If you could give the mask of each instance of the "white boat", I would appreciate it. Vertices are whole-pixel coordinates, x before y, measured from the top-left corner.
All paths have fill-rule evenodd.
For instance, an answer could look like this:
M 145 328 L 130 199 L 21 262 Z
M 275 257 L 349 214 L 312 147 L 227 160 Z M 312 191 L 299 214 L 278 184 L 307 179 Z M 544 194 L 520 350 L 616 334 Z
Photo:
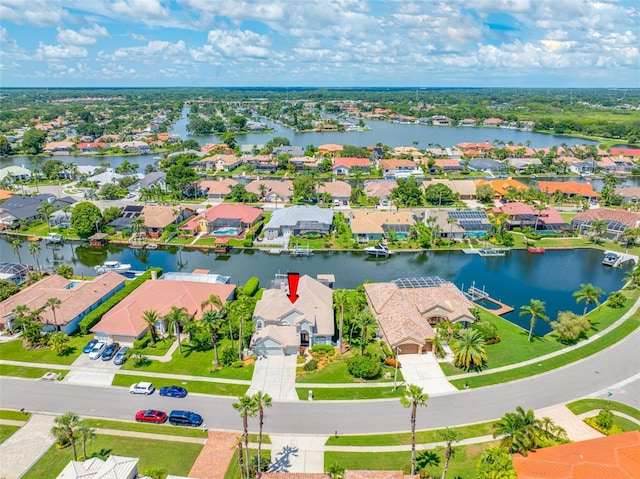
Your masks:
M 378 244 L 378 245 L 365 248 L 364 250 L 369 256 L 380 257 L 387 257 L 394 253 L 384 244 Z
M 618 255 L 612 252 L 608 251 L 607 250 L 603 259 L 602 264 L 606 266 L 615 266 L 618 259 Z
M 117 261 L 106 261 L 102 264 L 94 267 L 97 274 L 102 274 L 113 271 L 119 273 L 125 273 L 131 270 L 131 264 L 124 264 Z
M 63 237 L 58 233 L 49 233 L 44 239 L 47 244 L 58 244 L 63 242 Z

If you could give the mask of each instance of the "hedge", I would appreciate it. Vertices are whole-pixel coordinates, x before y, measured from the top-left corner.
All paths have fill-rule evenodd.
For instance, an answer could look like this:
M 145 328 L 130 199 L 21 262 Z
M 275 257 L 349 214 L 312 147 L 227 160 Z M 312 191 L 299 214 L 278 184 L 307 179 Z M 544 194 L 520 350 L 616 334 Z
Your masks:
M 259 288 L 259 279 L 256 275 L 248 279 L 242 289 L 242 293 L 243 295 L 251 297 L 255 295 Z
M 105 314 L 136 289 L 143 283 L 151 278 L 152 271 L 156 271 L 159 277 L 163 272 L 162 268 L 150 268 L 146 272 L 125 284 L 124 288 L 114 294 L 114 295 L 88 314 L 80 321 L 79 326 L 80 329 L 83 334 L 87 334 L 91 328 L 99 322 L 103 316 Z

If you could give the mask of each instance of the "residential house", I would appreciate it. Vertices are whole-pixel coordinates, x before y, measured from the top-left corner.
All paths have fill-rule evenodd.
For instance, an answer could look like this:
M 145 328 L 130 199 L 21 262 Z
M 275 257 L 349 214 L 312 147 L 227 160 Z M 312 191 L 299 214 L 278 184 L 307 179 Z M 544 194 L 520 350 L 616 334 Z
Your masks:
M 526 146 L 518 145 L 505 145 L 503 149 L 509 152 L 509 158 L 529 158 L 536 154 L 534 150 Z
M 257 303 L 253 315 L 253 320 L 255 327 L 255 332 L 251 340 L 251 348 L 255 354 L 262 356 L 274 356 L 299 354 L 300 348 L 306 348 L 318 344 L 332 344 L 332 338 L 335 332 L 333 302 L 333 292 L 331 288 L 307 275 L 298 278 L 297 297 L 291 302 L 289 283 L 283 278 L 271 288 L 265 290 L 261 298 Z
M 14 195 L 14 192 L 9 190 L 0 189 L 0 202 L 4 201 L 10 198 Z
M 131 229 L 131 224 L 134 218 L 141 216 L 145 205 L 137 204 L 131 204 L 129 205 L 125 205 L 122 209 L 120 217 L 119 217 L 108 223 L 108 226 L 113 228 L 117 231 L 122 231 L 127 229 Z
M 148 237 L 157 239 L 162 235 L 166 227 L 171 224 L 176 224 L 185 219 L 182 210 L 180 206 L 174 206 L 149 204 L 144 206 L 142 213 L 144 221 L 145 234 Z
M 403 146 L 396 146 L 393 150 L 389 152 L 392 156 L 397 157 L 409 157 L 415 161 L 418 161 L 425 157 L 424 153 L 415 147 Z
M 304 156 L 304 150 L 301 146 L 297 146 L 281 145 L 283 146 L 274 147 L 272 151 L 273 155 L 285 154 L 294 157 L 300 157 Z
M 192 164 L 208 170 L 223 171 L 231 171 L 242 165 L 243 161 L 242 157 L 231 154 L 216 154 L 216 155 L 198 160 L 193 163 Z
M 128 188 L 130 191 L 134 191 L 138 192 L 143 189 L 147 189 L 158 188 L 163 191 L 166 191 L 166 172 L 156 171 L 147 174 L 135 184 Z
M 621 155 L 616 155 L 618 156 L 613 156 L 609 157 L 617 166 L 619 171 L 625 172 L 630 171 L 636 166 L 630 157 L 625 156 Z
M 421 354 L 426 351 L 432 351 L 433 341 L 436 337 L 434 327 L 442 322 L 457 323 L 467 326 L 476 320 L 471 311 L 476 307 L 454 284 L 437 277 L 400 279 L 386 283 L 365 283 L 364 288 L 370 310 L 378 322 L 382 336 L 389 347 L 401 354 Z
M 629 211 L 604 208 L 594 208 L 582 212 L 573 217 L 571 221 L 571 227 L 580 234 L 584 234 L 588 232 L 595 221 L 602 221 L 606 222 L 606 234 L 616 240 L 618 240 L 623 232 L 628 228 L 636 228 L 640 227 L 640 214 Z
M 621 197 L 623 204 L 627 204 L 632 207 L 638 212 L 638 203 L 640 200 L 640 186 L 624 186 L 615 188 L 614 193 L 617 196 Z
M 610 150 L 610 154 L 614 156 L 622 155 L 636 158 L 640 158 L 640 148 L 622 148 L 612 147 Z
M 69 140 L 64 140 L 62 141 L 55 141 L 46 143 L 43 149 L 44 152 L 54 155 L 66 155 L 70 154 L 74 146 L 73 142 Z
M 23 220 L 28 222 L 43 218 L 39 210 L 43 203 L 47 202 L 53 206 L 54 211 L 58 210 L 76 203 L 76 200 L 71 197 L 56 198 L 54 195 L 42 193 L 32 196 L 14 195 L 0 204 L 0 225 L 9 226 L 15 221 Z
M 31 170 L 21 166 L 13 165 L 0 169 L 0 182 L 17 183 L 15 182 L 28 181 L 32 176 Z
M 200 181 L 200 189 L 207 194 L 207 198 L 211 200 L 222 200 L 229 195 L 233 187 L 239 183 L 231 178 L 221 178 L 217 181 L 210 180 Z
M 431 118 L 431 122 L 433 126 L 452 126 L 454 122 L 454 120 L 445 116 L 441 116 L 437 115 L 432 117 Z
M 0 280 L 9 281 L 14 283 L 20 287 L 28 277 L 29 266 L 21 263 L 15 262 L 0 262 Z
M 392 191 L 398 186 L 395 180 L 378 181 L 374 180 L 364 181 L 364 193 L 367 198 L 377 198 L 381 204 L 384 205 L 388 204 L 390 201 Z
M 116 184 L 120 179 L 126 176 L 118 173 L 109 168 L 103 172 L 87 178 L 87 181 L 97 184 L 98 187 L 102 187 L 107 184 Z
M 257 179 L 250 182 L 246 187 L 246 191 L 258 195 L 258 198 L 262 199 L 267 202 L 284 203 L 291 201 L 293 194 L 293 182 L 290 180 L 275 180 Z M 264 184 L 264 188 L 260 187 Z
M 483 121 L 483 126 L 486 127 L 498 127 L 502 125 L 503 121 L 502 119 L 498 118 L 489 118 Z
M 344 181 L 334 180 L 334 181 L 323 183 L 317 187 L 317 193 L 321 194 L 326 193 L 330 195 L 334 203 L 338 202 L 343 205 L 347 205 L 350 200 L 352 188 L 350 184 Z
M 393 179 L 406 178 L 410 176 L 416 176 L 424 174 L 419 164 L 411 160 L 401 159 L 388 159 L 386 160 L 379 160 L 378 167 L 382 172 L 385 179 Z
M 245 204 L 225 204 L 223 203 L 207 209 L 203 212 L 192 218 L 181 227 L 181 231 L 194 235 L 199 233 L 203 233 L 217 235 L 222 235 L 223 230 L 229 233 L 229 228 L 234 229 L 233 236 L 242 236 L 245 230 L 252 227 L 262 219 L 263 210 Z
M 233 149 L 230 149 L 225 143 L 215 144 L 210 144 L 208 143 L 200 148 L 200 153 L 203 153 L 202 157 L 214 153 L 230 154 L 233 153 Z
M 462 166 L 460 160 L 447 158 L 437 158 L 433 160 L 433 165 L 429 169 L 429 174 L 454 174 L 462 172 Z M 429 160 L 424 159 L 423 162 L 427 167 L 429 163 Z
M 503 214 L 507 216 L 506 227 L 513 230 L 514 227 L 525 228 L 529 227 L 537 231 L 564 231 L 569 230 L 569 226 L 554 207 L 549 206 L 542 210 L 538 210 L 530 205 L 519 202 L 510 202 L 493 209 L 494 214 Z
M 448 239 L 459 240 L 484 237 L 491 226 L 490 220 L 484 210 L 471 210 L 427 209 L 423 211 L 424 217 L 420 219 L 436 232 L 437 236 Z
M 139 459 L 130 457 L 111 455 L 105 460 L 98 457 L 92 457 L 83 461 L 70 461 L 67 465 L 57 477 L 57 479 L 135 479 L 140 477 L 138 473 L 138 465 Z
M 538 181 L 538 189 L 547 196 L 553 196 L 557 191 L 568 197 L 582 197 L 589 200 L 600 198 L 600 194 L 595 191 L 590 183 L 584 183 L 569 181 Z
M 278 168 L 278 164 L 274 157 L 270 155 L 251 155 L 245 157 L 245 161 L 247 164 L 252 166 L 255 170 L 265 172 L 275 172 Z
M 332 144 L 326 144 L 318 146 L 317 150 L 319 154 L 327 154 L 331 156 L 336 156 L 339 152 L 343 151 L 343 147 L 342 145 Z
M 463 142 L 456 145 L 456 148 L 461 151 L 463 155 L 469 157 L 473 157 L 485 154 L 489 154 L 497 148 L 488 142 L 478 143 L 467 142 Z
M 115 148 L 119 148 L 128 153 L 134 153 L 142 155 L 147 154 L 151 151 L 151 147 L 146 143 L 142 141 L 136 140 L 128 141 L 117 143 L 112 146 Z
M 584 479 L 588 478 L 627 479 L 640 479 L 640 431 L 631 431 L 624 433 L 590 439 L 538 449 L 529 453 L 526 457 L 520 454 L 513 454 L 513 466 L 519 479 Z
M 498 174 L 503 175 L 507 173 L 508 169 L 507 164 L 488 158 L 472 158 L 468 163 L 467 167 L 473 171 L 482 171 L 488 174 Z
M 489 180 L 480 179 L 474 181 L 477 189 L 477 187 L 487 184 L 491 186 L 495 193 L 494 197 L 500 199 L 504 198 L 512 189 L 518 192 L 524 192 L 529 190 L 529 187 L 518 181 L 511 178 Z
M 172 311 L 172 307 L 184 308 L 188 315 L 197 319 L 203 314 L 202 304 L 212 296 L 217 294 L 223 305 L 232 299 L 235 291 L 235 284 L 219 283 L 230 279 L 213 274 L 187 273 L 174 273 L 165 274 L 160 278 L 146 281 L 105 314 L 102 318 L 91 330 L 99 340 L 129 343 L 141 338 L 147 333 L 149 326 L 143 319 L 144 311 L 154 310 L 160 318 L 156 324 L 157 330 L 161 332 L 166 331 L 166 322 L 163 318 Z
M 348 176 L 352 174 L 351 172 L 355 170 L 360 170 L 361 172 L 368 173 L 371 168 L 371 161 L 367 158 L 343 157 L 334 157 L 333 160 L 332 173 L 336 175 L 343 175 Z
M 406 238 L 409 234 L 410 228 L 416 224 L 415 216 L 409 211 L 369 210 L 353 210 L 345 213 L 346 222 L 350 227 L 356 241 L 360 243 L 367 243 L 373 241 L 377 241 L 394 236 L 398 238 Z
M 296 236 L 304 236 L 312 234 L 327 235 L 331 230 L 333 219 L 333 211 L 315 206 L 291 206 L 293 207 L 279 209 L 274 211 L 269 221 L 263 228 L 264 235 L 266 239 L 271 239 L 293 235 Z
M 533 168 L 534 170 L 542 167 L 542 163 L 539 158 L 531 157 L 511 157 L 507 159 L 509 167 L 513 168 L 517 173 L 522 173 Z
M 473 180 L 453 180 L 441 178 L 430 178 L 430 179 L 422 182 L 422 187 L 425 188 L 436 183 L 445 185 L 462 200 L 472 200 L 476 198 L 476 186 Z
M 76 151 L 83 153 L 96 153 L 101 152 L 109 148 L 111 144 L 104 142 L 81 142 L 76 145 Z
M 296 171 L 311 170 L 317 170 L 321 161 L 318 157 L 300 156 L 290 157 L 288 162 L 295 167 Z
M 99 276 L 90 281 L 72 281 L 55 274 L 44 278 L 11 296 L 0 303 L 0 329 L 6 329 L 13 330 L 14 308 L 19 305 L 26 305 L 30 311 L 43 310 L 40 314 L 41 320 L 44 325 L 44 331 L 55 331 L 58 327 L 67 334 L 75 332 L 80 321 L 88 314 L 124 287 L 125 277 L 115 272 L 110 272 Z M 61 303 L 54 311 L 44 306 L 48 298 L 58 298 Z
M 466 118 L 468 119 L 463 119 L 458 122 L 458 126 L 465 127 L 475 127 L 477 123 L 477 120 L 472 118 Z

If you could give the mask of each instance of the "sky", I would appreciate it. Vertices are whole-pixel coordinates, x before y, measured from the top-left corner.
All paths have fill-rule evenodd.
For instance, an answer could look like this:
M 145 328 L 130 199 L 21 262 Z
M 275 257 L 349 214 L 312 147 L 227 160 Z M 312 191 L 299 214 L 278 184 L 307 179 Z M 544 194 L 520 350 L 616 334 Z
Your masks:
M 627 87 L 640 87 L 640 0 L 176 0 L 0 0 L 0 87 L 328 87 Z

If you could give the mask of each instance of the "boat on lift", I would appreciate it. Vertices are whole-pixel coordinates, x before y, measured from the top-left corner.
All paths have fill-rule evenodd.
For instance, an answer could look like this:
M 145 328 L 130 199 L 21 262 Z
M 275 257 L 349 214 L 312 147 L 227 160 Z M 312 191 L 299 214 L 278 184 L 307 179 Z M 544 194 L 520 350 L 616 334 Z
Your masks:
M 377 245 L 365 248 L 364 250 L 369 256 L 378 257 L 388 257 L 394 253 L 394 252 L 390 250 L 386 244 L 381 243 Z
M 121 263 L 118 261 L 106 261 L 100 265 L 95 266 L 95 270 L 97 274 L 102 274 L 110 272 L 124 273 L 129 272 L 131 268 L 131 264 Z

